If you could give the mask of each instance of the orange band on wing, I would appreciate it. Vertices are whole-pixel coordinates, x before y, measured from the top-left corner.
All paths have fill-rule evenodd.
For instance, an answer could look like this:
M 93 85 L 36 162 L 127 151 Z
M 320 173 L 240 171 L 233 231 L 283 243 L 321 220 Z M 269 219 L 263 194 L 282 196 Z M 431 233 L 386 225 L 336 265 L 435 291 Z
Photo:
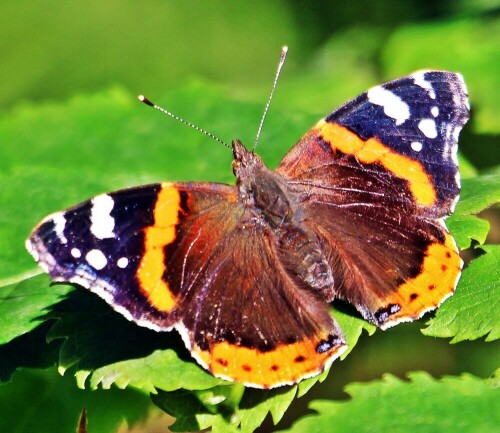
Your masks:
M 429 245 L 421 268 L 421 273 L 414 278 L 403 283 L 392 296 L 383 300 L 388 304 L 400 305 L 401 309 L 397 313 L 390 315 L 386 325 L 391 326 L 402 320 L 408 319 L 412 320 L 420 317 L 427 311 L 435 309 L 446 299 L 454 293 L 461 272 L 462 262 L 452 237 L 447 232 L 444 244 L 436 243 Z
M 322 136 L 324 140 L 329 142 L 332 148 L 347 154 L 354 154 L 362 163 L 379 163 L 396 176 L 407 181 L 410 189 L 415 198 L 417 204 L 424 206 L 432 206 L 436 200 L 436 192 L 428 175 L 420 162 L 393 151 L 376 139 L 372 138 L 365 141 L 345 127 L 334 123 L 329 123 L 324 120 L 320 120 L 314 128 Z
M 165 270 L 164 259 L 164 247 L 174 241 L 176 234 L 175 229 L 178 222 L 178 214 L 180 207 L 180 195 L 178 189 L 169 183 L 164 183 L 158 195 L 154 211 L 154 224 L 145 230 L 145 250 L 144 255 L 138 268 L 137 275 L 143 293 L 148 299 L 152 306 L 161 311 L 169 313 L 175 306 L 176 300 L 168 285 L 162 278 Z
M 342 354 L 347 347 L 345 344 L 334 346 L 329 350 L 323 353 L 317 353 L 316 348 L 319 342 L 316 338 L 290 344 L 284 344 L 271 351 L 262 352 L 258 350 L 239 346 L 225 342 L 218 343 L 211 346 L 210 351 L 203 351 L 197 346 L 193 347 L 193 351 L 215 376 L 262 388 L 269 388 L 279 385 L 295 383 L 304 378 L 319 374 L 335 359 Z

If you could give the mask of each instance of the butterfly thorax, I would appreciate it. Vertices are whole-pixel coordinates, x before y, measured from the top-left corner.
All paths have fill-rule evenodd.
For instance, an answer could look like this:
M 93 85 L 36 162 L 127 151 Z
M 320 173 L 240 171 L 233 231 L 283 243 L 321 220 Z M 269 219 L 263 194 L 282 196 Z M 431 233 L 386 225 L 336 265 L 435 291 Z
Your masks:
M 251 221 L 255 224 L 272 230 L 278 254 L 282 261 L 282 265 L 288 270 L 301 286 L 309 288 L 321 293 L 327 300 L 331 300 L 333 296 L 333 277 L 331 268 L 318 242 L 302 222 L 302 218 L 299 210 L 298 199 L 287 187 L 286 180 L 279 174 L 267 168 L 260 157 L 254 153 L 247 150 L 239 140 L 233 140 L 233 171 L 236 177 L 240 200 L 247 208 Z M 244 225 L 248 227 L 247 220 Z
M 287 190 L 286 182 L 281 176 L 267 168 L 260 157 L 253 152 L 247 150 L 239 140 L 233 140 L 233 152 L 234 156 L 233 167 L 233 171 L 237 179 L 237 184 L 240 200 L 249 210 L 259 220 L 275 229 L 289 224 L 294 216 L 294 199 Z

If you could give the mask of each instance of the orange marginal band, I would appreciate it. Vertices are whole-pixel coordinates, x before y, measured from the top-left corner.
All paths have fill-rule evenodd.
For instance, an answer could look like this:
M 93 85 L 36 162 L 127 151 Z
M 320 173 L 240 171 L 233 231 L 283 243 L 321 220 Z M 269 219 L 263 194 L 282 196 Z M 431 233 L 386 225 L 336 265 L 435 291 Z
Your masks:
M 436 308 L 448 297 L 454 293 L 459 276 L 461 272 L 462 262 L 452 237 L 447 232 L 444 244 L 434 243 L 428 246 L 420 274 L 414 278 L 401 285 L 394 294 L 383 300 L 389 304 L 397 304 L 402 307 L 398 312 L 390 316 L 389 325 L 405 319 L 416 319 L 422 316 L 425 312 Z
M 176 306 L 176 299 L 166 282 L 162 278 L 165 270 L 164 259 L 164 247 L 174 241 L 176 234 L 175 229 L 178 222 L 178 214 L 180 207 L 180 195 L 178 190 L 172 183 L 163 183 L 157 199 L 154 211 L 154 224 L 145 230 L 145 250 L 144 255 L 138 268 L 137 275 L 143 293 L 148 299 L 152 306 L 158 310 L 164 312 L 170 312 Z
M 313 339 L 306 339 L 300 342 L 280 345 L 272 351 L 262 352 L 257 349 L 238 346 L 227 342 L 217 343 L 211 346 L 209 351 L 203 351 L 197 345 L 192 349 L 200 360 L 207 365 L 212 374 L 216 376 L 263 388 L 268 388 L 279 385 L 295 383 L 303 378 L 318 374 L 345 350 L 347 346 L 343 345 L 337 346 L 323 353 L 319 353 L 315 350 L 320 340 L 317 336 Z
M 432 206 L 436 200 L 436 192 L 429 177 L 421 163 L 413 159 L 400 154 L 396 153 L 373 137 L 365 141 L 345 127 L 334 123 L 329 123 L 324 120 L 320 120 L 314 127 L 323 138 L 330 143 L 331 147 L 347 154 L 353 154 L 363 163 L 379 163 L 396 176 L 407 181 L 417 203 L 422 206 Z

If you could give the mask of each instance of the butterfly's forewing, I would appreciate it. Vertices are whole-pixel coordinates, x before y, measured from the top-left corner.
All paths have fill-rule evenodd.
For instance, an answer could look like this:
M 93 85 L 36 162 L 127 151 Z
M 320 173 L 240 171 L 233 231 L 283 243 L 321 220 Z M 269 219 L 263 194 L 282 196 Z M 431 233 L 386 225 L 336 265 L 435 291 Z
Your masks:
M 354 304 L 366 318 L 384 328 L 405 320 L 414 320 L 427 311 L 433 309 L 454 292 L 462 265 L 457 249 L 442 219 L 451 212 L 459 194 L 459 180 L 456 154 L 458 134 L 468 118 L 468 106 L 466 89 L 460 76 L 449 72 L 431 71 L 418 73 L 374 88 L 349 102 L 316 124 L 283 159 L 276 170 L 288 180 L 289 187 L 299 195 L 305 224 L 314 231 L 323 245 L 333 269 L 338 295 Z
M 128 318 L 142 325 L 158 330 L 178 329 L 195 358 L 215 375 L 259 387 L 270 387 L 293 382 L 319 373 L 346 349 L 342 333 L 329 314 L 326 304 L 313 293 L 301 290 L 276 258 L 276 241 L 270 228 L 245 223 L 249 213 L 238 199 L 236 188 L 220 184 L 196 183 L 169 183 L 150 185 L 102 195 L 68 210 L 49 216 L 34 231 L 28 241 L 28 248 L 54 280 L 78 283 L 96 293 Z

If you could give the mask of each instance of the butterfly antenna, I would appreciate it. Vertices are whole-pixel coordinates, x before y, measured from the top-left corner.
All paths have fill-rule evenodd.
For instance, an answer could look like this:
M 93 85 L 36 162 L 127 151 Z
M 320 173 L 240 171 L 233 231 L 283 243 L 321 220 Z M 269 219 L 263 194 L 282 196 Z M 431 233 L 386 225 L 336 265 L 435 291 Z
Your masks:
M 202 128 L 195 125 L 183 119 L 160 106 L 152 102 L 147 98 L 143 95 L 138 95 L 138 99 L 145 104 L 152 107 L 157 110 L 186 125 L 202 133 L 216 141 L 222 144 L 226 147 L 230 149 L 232 148 L 228 144 L 211 133 Z
M 277 70 L 270 95 L 266 104 L 264 110 L 259 126 L 254 143 L 252 150 L 253 152 L 256 149 L 261 132 L 265 119 L 267 115 L 274 92 L 276 88 L 279 77 L 287 55 L 288 48 L 287 46 L 283 46 L 281 53 L 279 62 Z

